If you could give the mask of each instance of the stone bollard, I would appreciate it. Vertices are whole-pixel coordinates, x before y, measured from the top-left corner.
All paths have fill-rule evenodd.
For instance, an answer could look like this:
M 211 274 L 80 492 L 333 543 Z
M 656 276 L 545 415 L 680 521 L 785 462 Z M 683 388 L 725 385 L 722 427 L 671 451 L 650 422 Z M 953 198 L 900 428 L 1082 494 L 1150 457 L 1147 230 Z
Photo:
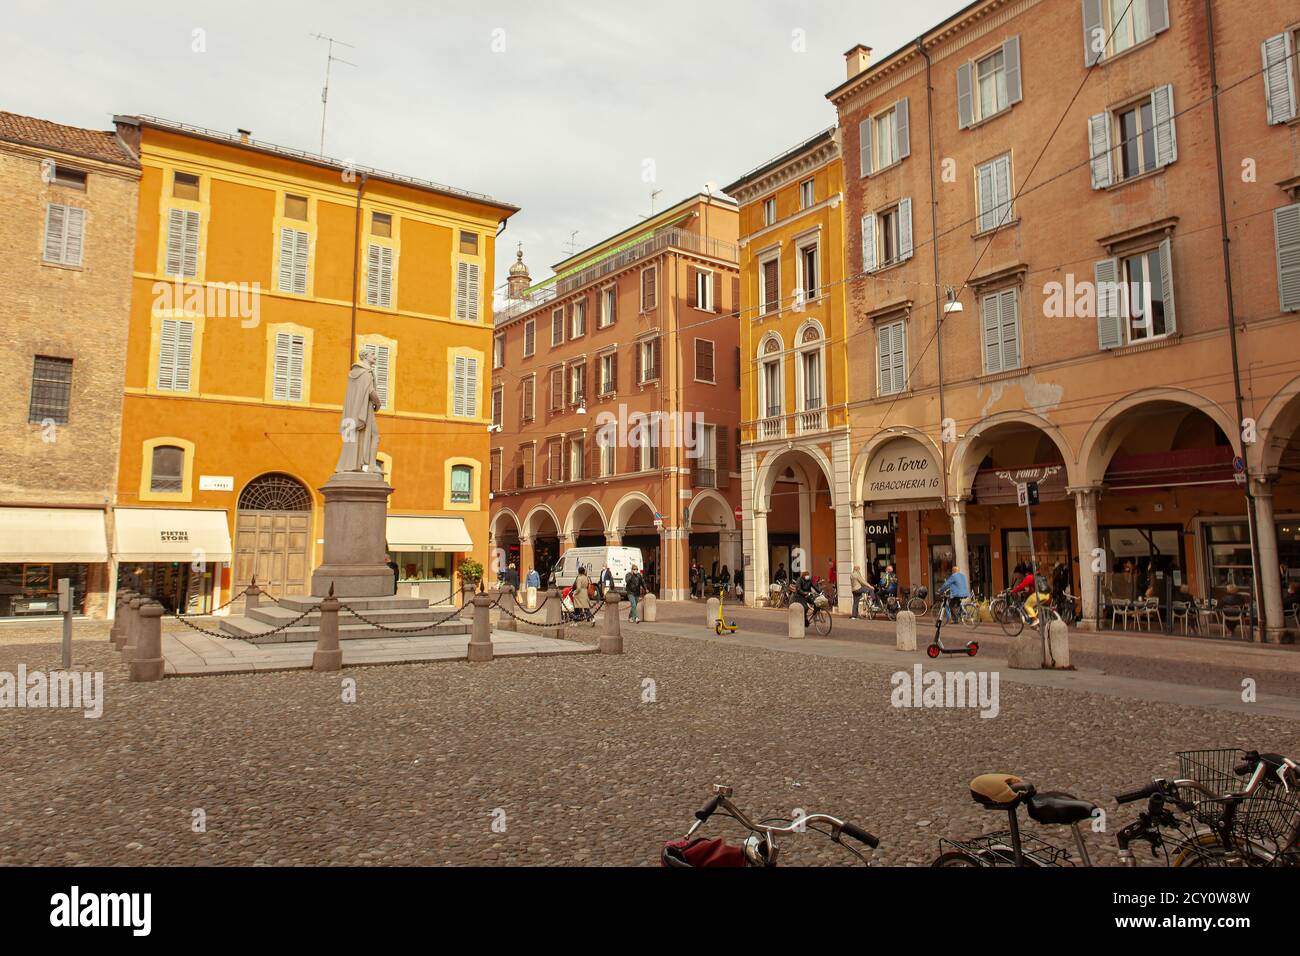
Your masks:
M 791 603 L 788 609 L 788 637 L 792 639 L 801 639 L 805 637 L 806 619 L 806 610 L 803 604 L 797 601 Z
M 537 606 L 537 587 L 530 586 L 525 590 L 527 591 L 526 600 L 527 609 L 531 611 L 535 610 Z
M 542 627 L 542 635 L 549 638 L 561 639 L 565 636 L 561 618 L 561 598 L 559 589 L 553 587 L 546 590 L 547 598 L 542 607 L 543 618 Z
M 1050 656 L 1042 662 L 1044 667 L 1059 669 L 1072 669 L 1069 657 L 1069 638 L 1068 627 L 1063 621 L 1055 620 L 1049 624 L 1048 633 L 1048 644 Z
M 640 618 L 642 623 L 654 623 L 657 619 L 657 599 L 653 593 L 648 592 L 640 598 L 639 608 Z
M 339 629 L 339 615 L 340 603 L 333 593 L 333 585 L 331 585 L 330 594 L 319 603 L 320 616 L 317 645 L 312 658 L 312 671 L 328 672 L 341 670 L 343 656 L 340 644 Z
M 708 629 L 712 630 L 714 627 L 718 618 L 720 605 L 719 599 L 715 597 L 709 597 L 706 603 L 706 617 L 705 624 Z
M 129 662 L 129 679 L 133 682 L 156 681 L 164 677 L 164 662 L 161 649 L 161 619 L 165 609 L 155 600 L 147 600 L 139 609 L 140 619 L 134 652 Z
M 599 652 L 603 654 L 623 654 L 623 639 L 621 634 L 620 599 L 618 592 L 611 589 L 606 599 L 602 632 L 598 642 Z
M 128 627 L 122 649 L 125 661 L 130 662 L 134 657 L 136 651 L 141 625 L 140 609 L 150 600 L 141 595 L 137 594 L 132 597 L 128 605 Z
M 518 627 L 515 615 L 519 613 L 519 606 L 516 599 L 517 592 L 509 587 L 498 592 L 499 599 L 498 616 L 498 628 L 504 631 L 517 631 Z
M 476 593 L 472 595 L 473 612 L 471 636 L 467 651 L 467 660 L 471 662 L 487 662 L 493 660 L 493 646 L 491 636 L 490 613 L 492 599 L 487 593 Z
M 1043 667 L 1044 655 L 1042 638 L 1036 628 L 1026 627 L 1019 635 L 1012 639 L 1008 648 L 1008 667 L 1015 669 L 1039 669 Z
M 260 597 L 263 592 L 257 584 L 255 578 L 253 578 L 245 594 L 245 611 L 255 610 L 260 607 Z
M 914 652 L 917 648 L 917 627 L 915 614 L 911 611 L 904 610 L 897 612 L 896 621 L 896 650 Z

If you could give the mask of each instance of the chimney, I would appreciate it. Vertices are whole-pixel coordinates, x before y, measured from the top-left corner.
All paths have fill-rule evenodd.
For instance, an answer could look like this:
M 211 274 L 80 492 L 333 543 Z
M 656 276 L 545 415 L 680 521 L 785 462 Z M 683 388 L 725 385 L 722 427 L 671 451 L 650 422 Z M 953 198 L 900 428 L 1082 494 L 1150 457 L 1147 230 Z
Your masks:
M 249 144 L 251 141 L 251 130 L 241 128 L 237 130 L 241 144 Z
M 857 44 L 845 53 L 847 72 L 847 79 L 852 79 L 867 69 L 870 60 L 871 48 L 862 44 Z

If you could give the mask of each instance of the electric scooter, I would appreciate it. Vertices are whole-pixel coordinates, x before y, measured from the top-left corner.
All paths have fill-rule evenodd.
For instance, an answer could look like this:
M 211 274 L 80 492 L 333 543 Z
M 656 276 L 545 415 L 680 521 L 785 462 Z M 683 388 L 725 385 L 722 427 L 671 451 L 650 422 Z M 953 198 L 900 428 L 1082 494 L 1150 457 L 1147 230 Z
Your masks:
M 738 626 L 735 621 L 727 622 L 723 614 L 724 592 L 719 591 L 719 598 L 718 615 L 715 624 L 715 633 L 721 635 L 724 633 L 733 633 L 738 630 Z
M 968 641 L 960 646 L 946 646 L 942 641 L 941 632 L 944 621 L 943 610 L 946 606 L 946 596 L 942 598 L 944 604 L 935 606 L 936 616 L 936 621 L 934 637 L 931 643 L 925 650 L 929 658 L 936 659 L 942 654 L 965 654 L 972 657 L 978 653 L 979 645 L 975 640 Z

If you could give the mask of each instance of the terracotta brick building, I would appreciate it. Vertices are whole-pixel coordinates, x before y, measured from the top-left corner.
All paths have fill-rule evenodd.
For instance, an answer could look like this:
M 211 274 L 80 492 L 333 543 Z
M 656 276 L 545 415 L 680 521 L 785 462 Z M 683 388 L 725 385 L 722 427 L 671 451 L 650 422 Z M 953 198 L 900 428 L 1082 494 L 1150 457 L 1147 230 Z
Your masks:
M 112 596 L 108 547 L 116 481 L 139 170 L 139 164 L 112 131 L 82 129 L 0 111 L 0 244 L 7 252 L 0 260 L 0 356 L 0 530 L 0 619 L 54 613 L 58 578 L 70 578 L 76 612 L 103 618 Z
M 739 359 L 736 322 L 738 304 L 736 204 L 727 199 L 701 194 L 690 198 L 555 265 L 555 277 L 532 286 L 520 252 L 511 273 L 509 299 L 497 310 L 493 363 L 491 480 L 491 533 L 499 558 L 517 563 L 523 577 L 534 566 L 543 576 L 568 547 L 609 544 L 639 547 L 661 597 L 683 598 L 692 559 L 711 574 L 715 564 L 735 570 L 741 562 L 739 525 L 734 512 L 739 502 Z
M 843 460 L 807 463 L 824 472 L 836 508 L 852 512 L 835 549 L 874 571 L 894 561 L 905 584 L 935 585 L 956 562 L 986 596 L 1006 586 L 1014 565 L 1031 557 L 1069 577 L 1090 619 L 1128 598 L 1154 592 L 1167 615 L 1166 593 L 1222 598 L 1229 589 L 1259 593 L 1273 638 L 1281 633 L 1283 591 L 1300 577 L 1300 336 L 1300 159 L 1295 50 L 1300 19 L 1293 3 L 1263 0 L 1242 17 L 1239 5 L 1168 0 L 978 0 L 883 59 L 861 45 L 848 52 L 848 79 L 829 93 L 843 133 L 848 328 L 844 348 L 872 359 L 849 364 L 850 445 Z M 1040 482 L 1031 540 L 1014 485 L 1030 479 Z M 1210 53 L 1218 69 L 1220 149 L 1217 145 Z M 1224 191 L 1226 242 L 1220 218 L 1220 180 Z

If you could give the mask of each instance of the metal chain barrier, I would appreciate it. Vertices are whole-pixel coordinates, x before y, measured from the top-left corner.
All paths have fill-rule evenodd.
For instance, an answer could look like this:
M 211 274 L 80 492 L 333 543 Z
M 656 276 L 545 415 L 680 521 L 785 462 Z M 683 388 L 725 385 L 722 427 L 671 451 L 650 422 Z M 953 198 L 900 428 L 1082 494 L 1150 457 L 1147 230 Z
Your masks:
M 410 634 L 426 632 L 446 622 L 463 614 L 467 608 L 472 608 L 470 603 L 454 609 L 451 613 L 430 622 L 426 622 L 414 627 L 394 627 L 381 624 L 368 618 L 347 604 L 340 603 L 340 611 L 346 611 L 373 627 L 385 632 L 399 634 Z
M 219 638 L 252 642 L 278 633 L 298 624 L 318 608 L 310 608 L 293 619 L 271 630 L 248 636 L 243 636 L 222 632 L 215 631 L 201 627 L 187 620 L 179 614 L 173 614 L 172 617 L 195 631 Z

